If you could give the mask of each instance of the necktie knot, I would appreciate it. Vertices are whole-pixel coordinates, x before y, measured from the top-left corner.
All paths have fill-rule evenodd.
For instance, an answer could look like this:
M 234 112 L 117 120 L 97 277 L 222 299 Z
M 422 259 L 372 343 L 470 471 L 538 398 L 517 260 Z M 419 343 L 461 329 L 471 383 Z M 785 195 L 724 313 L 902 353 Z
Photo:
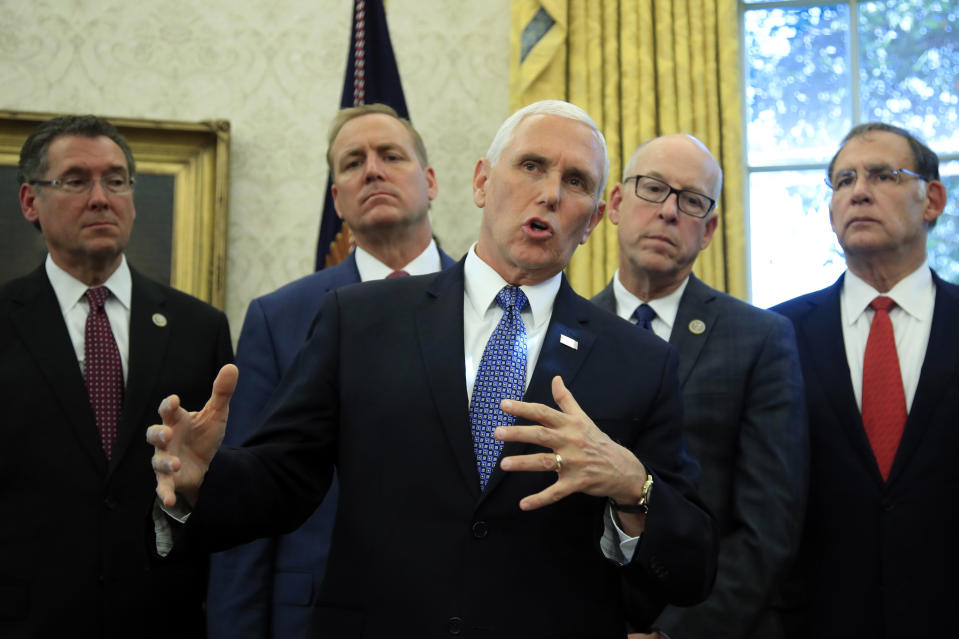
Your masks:
M 88 289 L 85 294 L 86 296 L 91 310 L 97 310 L 103 308 L 106 300 L 110 295 L 110 289 L 104 286 Z
M 409 276 L 409 273 L 406 271 L 401 269 L 399 270 L 395 270 L 388 274 L 385 279 L 390 279 L 400 277 Z
M 528 302 L 527 298 L 521 289 L 515 286 L 505 286 L 499 292 L 496 297 L 496 302 L 503 310 L 508 312 L 514 306 L 516 311 L 520 312 L 524 309 Z
M 884 296 L 878 296 L 871 301 L 869 305 L 874 311 L 879 311 L 888 312 L 897 305 L 895 301 L 892 298 Z
M 637 325 L 648 330 L 652 328 L 652 321 L 656 316 L 655 312 L 648 304 L 643 303 L 635 310 L 634 315 L 637 320 Z

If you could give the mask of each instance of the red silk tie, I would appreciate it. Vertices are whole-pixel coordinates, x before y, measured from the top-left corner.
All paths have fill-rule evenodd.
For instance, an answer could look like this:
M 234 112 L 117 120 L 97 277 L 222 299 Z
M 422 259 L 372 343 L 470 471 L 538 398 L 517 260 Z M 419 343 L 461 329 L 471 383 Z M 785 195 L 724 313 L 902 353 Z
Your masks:
M 890 298 L 881 296 L 874 299 L 869 305 L 875 311 L 866 345 L 863 369 L 862 400 L 862 417 L 865 430 L 884 481 L 888 477 L 903 431 L 907 416 L 906 404 L 900 366 L 897 354 L 892 324 L 888 312 L 897 304 Z
M 396 270 L 387 275 L 385 279 L 389 279 L 399 277 L 407 276 L 410 274 L 404 270 Z
M 84 373 L 85 383 L 104 451 L 108 460 L 111 456 L 116 438 L 124 391 L 122 366 L 119 351 L 104 307 L 105 301 L 111 292 L 105 286 L 92 289 L 88 289 L 86 293 L 89 309 L 85 327 L 85 350 Z

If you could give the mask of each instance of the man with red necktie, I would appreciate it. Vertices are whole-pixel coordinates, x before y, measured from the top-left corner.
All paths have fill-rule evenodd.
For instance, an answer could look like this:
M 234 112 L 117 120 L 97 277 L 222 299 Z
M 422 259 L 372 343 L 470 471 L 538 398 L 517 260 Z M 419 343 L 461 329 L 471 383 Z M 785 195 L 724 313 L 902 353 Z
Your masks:
M 100 638 L 204 636 L 203 600 L 207 569 L 205 557 L 152 567 L 151 531 L 143 524 L 153 505 L 154 478 L 147 468 L 150 449 L 142 443 L 145 428 L 155 419 L 155 403 L 171 391 L 170 369 L 177 369 L 185 403 L 196 406 L 219 367 L 233 358 L 226 315 L 205 303 L 139 274 L 124 257 L 135 217 L 134 198 L 135 163 L 129 146 L 112 124 L 94 116 L 62 116 L 44 123 L 23 143 L 18 170 L 19 198 L 24 217 L 41 231 L 49 253 L 43 266 L 0 287 L 0 396 L 5 407 L 3 422 L 4 445 L 0 451 L 0 511 L 0 635 L 6 639 L 70 636 Z M 152 616 L 153 601 L 176 588 L 173 605 L 185 613 L 175 626 Z
M 794 322 L 807 392 L 811 446 L 810 492 L 804 532 L 794 583 L 797 600 L 790 631 L 794 637 L 841 637 L 952 636 L 959 634 L 959 620 L 953 612 L 955 587 L 950 585 L 959 570 L 959 557 L 954 548 L 959 515 L 951 502 L 959 487 L 959 396 L 951 389 L 959 364 L 959 288 L 944 281 L 926 265 L 926 235 L 945 208 L 946 194 L 935 153 L 908 131 L 884 123 L 867 123 L 850 130 L 830 164 L 827 181 L 831 188 L 830 221 L 844 251 L 848 270 L 832 287 L 788 301 L 774 308 Z

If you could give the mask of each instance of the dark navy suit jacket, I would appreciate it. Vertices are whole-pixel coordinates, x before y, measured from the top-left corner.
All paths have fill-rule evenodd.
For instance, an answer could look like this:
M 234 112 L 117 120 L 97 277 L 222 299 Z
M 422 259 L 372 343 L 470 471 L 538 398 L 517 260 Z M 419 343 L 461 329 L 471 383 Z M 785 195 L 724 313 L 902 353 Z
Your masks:
M 552 472 L 507 473 L 497 466 L 481 493 L 470 433 L 463 353 L 463 263 L 436 274 L 346 287 L 328 294 L 313 334 L 268 404 L 266 424 L 240 449 L 222 448 L 213 460 L 192 515 L 178 541 L 181 553 L 197 547 L 213 549 L 294 528 L 307 518 L 325 494 L 336 466 L 341 494 L 327 568 L 314 608 L 313 637 L 448 636 L 621 638 L 625 632 L 620 579 L 648 589 L 677 604 L 691 604 L 706 596 L 715 575 L 716 526 L 693 489 L 695 466 L 684 452 L 680 434 L 681 412 L 675 352 L 655 336 L 642 334 L 574 293 L 563 281 L 525 399 L 554 406 L 549 383 L 560 374 L 585 412 L 612 437 L 635 452 L 656 479 L 648 523 L 632 562 L 623 568 L 606 559 L 599 546 L 607 500 L 578 493 L 537 511 L 521 512 L 518 501 L 556 481 Z M 503 455 L 543 450 L 533 445 L 506 443 Z
M 703 466 L 700 493 L 716 517 L 720 535 L 719 568 L 715 587 L 706 601 L 694 607 L 667 607 L 652 624 L 671 636 L 691 639 L 721 636 L 727 638 L 778 639 L 783 633 L 777 610 L 779 586 L 791 567 L 799 541 L 805 503 L 808 467 L 808 441 L 803 387 L 793 330 L 788 320 L 713 289 L 692 274 L 683 294 L 669 341 L 679 351 L 679 374 L 684 403 L 684 431 L 690 451 Z M 617 311 L 612 282 L 592 300 L 613 313 Z
M 321 505 L 297 531 L 282 536 L 263 539 L 212 556 L 207 604 L 210 639 L 296 638 L 304 636 L 313 601 L 325 571 L 337 502 L 336 480 Z M 361 281 L 353 252 L 343 262 L 294 281 L 269 294 L 253 300 L 248 309 L 239 340 L 236 361 L 240 371 L 237 389 L 231 402 L 225 445 L 240 445 L 255 431 L 262 409 L 304 343 L 327 292 Z M 456 262 L 440 250 L 441 266 L 447 268 Z
M 795 327 L 807 393 L 811 443 L 810 496 L 797 576 L 801 594 L 798 618 L 791 637 L 959 637 L 959 616 L 955 613 L 959 556 L 956 548 L 959 514 L 954 502 L 959 491 L 959 394 L 956 390 L 959 368 L 959 288 L 933 275 L 937 293 L 931 331 L 918 386 L 888 480 L 884 482 L 866 436 L 852 387 L 840 320 L 840 293 L 843 277 L 830 287 L 789 301 L 773 308 L 791 319 Z

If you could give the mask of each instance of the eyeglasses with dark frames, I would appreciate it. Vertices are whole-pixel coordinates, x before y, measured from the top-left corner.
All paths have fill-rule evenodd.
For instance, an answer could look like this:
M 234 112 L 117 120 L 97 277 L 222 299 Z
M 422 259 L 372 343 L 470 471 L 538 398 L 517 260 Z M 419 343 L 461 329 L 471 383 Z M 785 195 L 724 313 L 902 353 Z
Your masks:
M 698 218 L 705 218 L 715 205 L 715 200 L 703 194 L 686 189 L 675 189 L 664 181 L 653 177 L 641 175 L 634 175 L 625 179 L 623 183 L 635 180 L 634 194 L 641 199 L 653 203 L 664 203 L 674 192 L 677 196 L 677 206 L 680 211 L 687 215 Z

